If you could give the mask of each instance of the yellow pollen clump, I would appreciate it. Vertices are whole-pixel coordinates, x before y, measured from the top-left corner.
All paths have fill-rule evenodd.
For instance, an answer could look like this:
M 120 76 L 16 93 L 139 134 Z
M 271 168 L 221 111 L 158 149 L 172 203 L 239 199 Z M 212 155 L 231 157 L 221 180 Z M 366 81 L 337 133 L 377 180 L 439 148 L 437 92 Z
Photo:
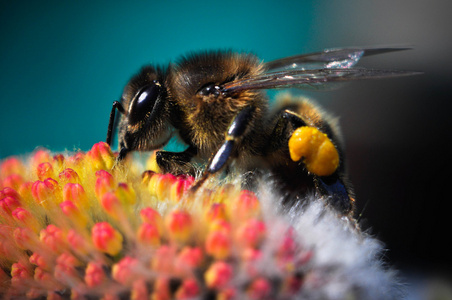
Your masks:
M 327 135 L 314 127 L 304 126 L 296 129 L 289 140 L 289 148 L 291 159 L 294 161 L 298 161 L 302 159 L 308 171 L 319 176 L 329 176 L 335 172 L 339 164 L 339 155 L 337 149 Z

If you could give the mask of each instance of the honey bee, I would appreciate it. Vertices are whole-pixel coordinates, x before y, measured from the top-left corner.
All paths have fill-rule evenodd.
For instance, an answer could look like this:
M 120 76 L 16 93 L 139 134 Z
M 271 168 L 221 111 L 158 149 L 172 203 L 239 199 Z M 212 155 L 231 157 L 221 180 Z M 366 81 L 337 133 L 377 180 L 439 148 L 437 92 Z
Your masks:
M 347 178 L 342 143 L 337 125 L 313 103 L 295 98 L 287 99 L 272 109 L 264 89 L 300 88 L 321 89 L 325 84 L 347 81 L 412 75 L 414 72 L 358 68 L 354 67 L 361 57 L 401 50 L 405 48 L 345 48 L 325 50 L 321 52 L 284 58 L 265 63 L 252 54 L 227 51 L 214 51 L 191 54 L 164 68 L 146 66 L 126 84 L 121 100 L 113 102 L 107 134 L 107 143 L 111 145 L 114 127 L 116 109 L 121 113 L 118 129 L 119 148 L 118 163 L 131 151 L 147 151 L 163 148 L 175 133 L 189 146 L 182 152 L 160 151 L 156 152 L 156 162 L 161 171 L 176 174 L 195 173 L 194 161 L 201 161 L 206 165 L 202 174 L 192 189 L 196 190 L 212 175 L 232 167 L 243 173 L 258 174 L 260 170 L 269 170 L 290 205 L 300 201 L 311 192 L 325 198 L 326 202 L 343 214 L 351 214 L 353 210 L 353 192 Z M 320 174 L 309 169 L 304 160 L 295 161 L 291 159 L 288 141 L 296 129 L 302 127 L 314 128 L 326 136 L 337 151 L 338 161 L 331 174 Z

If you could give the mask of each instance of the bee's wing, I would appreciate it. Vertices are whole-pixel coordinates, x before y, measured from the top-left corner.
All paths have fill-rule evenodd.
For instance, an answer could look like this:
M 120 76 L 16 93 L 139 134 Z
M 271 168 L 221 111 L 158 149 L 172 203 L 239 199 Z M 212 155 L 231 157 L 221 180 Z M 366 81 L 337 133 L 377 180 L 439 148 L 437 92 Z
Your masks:
M 326 49 L 321 52 L 292 56 L 272 61 L 265 63 L 265 67 L 269 71 L 296 70 L 307 70 L 329 68 L 339 69 L 344 68 L 352 68 L 362 57 L 411 49 L 409 48 L 335 48 L 333 49 Z
M 346 68 L 342 69 L 324 68 L 323 69 L 303 70 L 289 70 L 268 72 L 248 78 L 241 79 L 222 85 L 222 91 L 226 93 L 231 93 L 244 90 L 261 89 L 293 88 L 312 89 L 322 89 L 326 83 L 334 83 L 357 80 L 385 78 L 405 76 L 420 74 L 419 72 L 388 70 L 383 70 L 359 68 Z

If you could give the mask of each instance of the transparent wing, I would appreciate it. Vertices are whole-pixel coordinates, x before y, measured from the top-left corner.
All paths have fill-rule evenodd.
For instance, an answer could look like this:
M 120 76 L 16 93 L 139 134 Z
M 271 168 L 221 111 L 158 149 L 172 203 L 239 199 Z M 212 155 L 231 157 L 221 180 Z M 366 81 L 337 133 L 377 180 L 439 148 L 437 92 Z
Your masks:
M 245 78 L 222 85 L 222 92 L 227 93 L 232 93 L 244 90 L 261 89 L 295 88 L 320 89 L 324 89 L 323 86 L 328 83 L 334 83 L 359 80 L 388 78 L 415 75 L 421 73 L 417 72 L 390 70 L 383 70 L 359 68 L 354 68 L 350 69 L 346 68 L 342 69 L 332 68 L 323 68 L 325 69 L 303 70 L 290 70 L 267 72 L 260 75 L 249 78 Z
M 337 48 L 333 49 L 325 49 L 324 51 L 315 53 L 292 56 L 272 61 L 264 64 L 268 71 L 295 70 L 308 70 L 329 68 L 334 69 L 350 68 L 357 64 L 357 63 L 362 57 L 411 49 L 409 48 Z

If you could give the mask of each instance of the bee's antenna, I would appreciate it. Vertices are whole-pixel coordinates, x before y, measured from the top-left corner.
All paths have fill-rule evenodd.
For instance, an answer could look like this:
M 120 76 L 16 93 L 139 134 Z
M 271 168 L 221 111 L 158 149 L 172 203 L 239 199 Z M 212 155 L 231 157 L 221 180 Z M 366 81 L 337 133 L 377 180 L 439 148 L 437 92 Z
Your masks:
M 114 101 L 112 107 L 112 109 L 110 115 L 108 128 L 107 133 L 106 143 L 110 146 L 111 146 L 113 134 L 113 130 L 115 118 L 115 116 L 116 108 L 120 113 L 124 114 L 126 113 L 122 105 L 119 101 Z

